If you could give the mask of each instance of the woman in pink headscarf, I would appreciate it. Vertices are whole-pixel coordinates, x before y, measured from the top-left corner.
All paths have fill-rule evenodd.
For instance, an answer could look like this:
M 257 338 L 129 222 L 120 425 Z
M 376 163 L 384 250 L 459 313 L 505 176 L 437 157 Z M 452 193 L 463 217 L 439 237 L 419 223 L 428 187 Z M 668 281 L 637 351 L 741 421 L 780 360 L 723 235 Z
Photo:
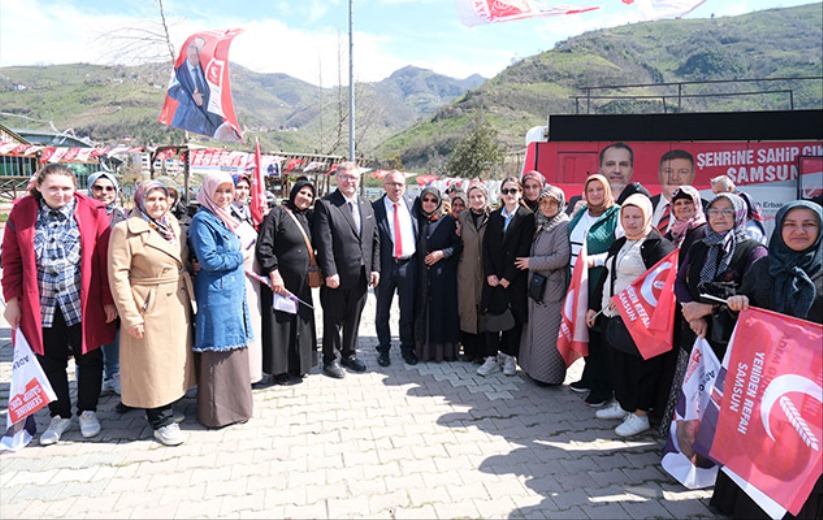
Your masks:
M 229 173 L 214 172 L 206 176 L 197 197 L 202 207 L 192 219 L 189 236 L 192 249 L 200 267 L 195 279 L 195 294 L 197 305 L 195 336 L 193 350 L 199 356 L 198 377 L 197 411 L 200 422 L 209 427 L 220 427 L 248 420 L 252 414 L 252 401 L 247 347 L 253 336 L 246 296 L 244 265 L 245 257 L 254 254 L 254 248 L 242 248 L 240 239 L 236 234 L 240 222 L 230 215 L 229 207 L 234 199 L 234 185 Z

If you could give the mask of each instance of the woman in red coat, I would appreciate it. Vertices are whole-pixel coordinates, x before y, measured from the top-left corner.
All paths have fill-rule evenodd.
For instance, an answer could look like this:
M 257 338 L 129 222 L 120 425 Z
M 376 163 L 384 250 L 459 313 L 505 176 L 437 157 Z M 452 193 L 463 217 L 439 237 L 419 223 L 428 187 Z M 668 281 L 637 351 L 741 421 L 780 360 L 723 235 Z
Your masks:
M 107 281 L 106 258 L 109 224 L 105 206 L 76 191 L 76 179 L 72 171 L 64 165 L 50 164 L 38 172 L 32 193 L 16 201 L 7 222 L 3 239 L 3 263 L 2 286 L 7 307 L 3 315 L 13 330 L 19 327 L 36 355 L 57 397 L 49 406 L 52 421 L 39 440 L 42 445 L 55 444 L 71 424 L 71 405 L 66 368 L 69 356 L 74 357 L 77 369 L 77 408 L 82 436 L 89 438 L 99 434 L 100 426 L 95 414 L 102 384 L 102 357 L 99 346 L 113 341 L 116 311 Z

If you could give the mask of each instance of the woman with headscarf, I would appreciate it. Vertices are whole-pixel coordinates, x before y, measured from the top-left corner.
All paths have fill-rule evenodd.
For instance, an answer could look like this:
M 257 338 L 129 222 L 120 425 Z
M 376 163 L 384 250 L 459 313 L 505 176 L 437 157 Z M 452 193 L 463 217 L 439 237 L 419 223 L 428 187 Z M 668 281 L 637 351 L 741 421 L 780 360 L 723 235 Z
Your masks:
M 620 217 L 625 236 L 616 240 L 609 249 L 605 260 L 606 274 L 599 280 L 594 292 L 599 296 L 590 301 L 586 319 L 588 327 L 593 327 L 596 321 L 600 321 L 601 329 L 605 329 L 607 320 L 616 318 L 619 314 L 611 299 L 675 249 L 670 241 L 662 237 L 652 225 L 653 207 L 649 198 L 639 193 L 628 197 L 620 209 Z M 605 341 L 609 370 L 615 393 L 615 402 L 597 411 L 594 415 L 599 419 L 617 419 L 623 422 L 613 430 L 621 437 L 629 437 L 643 432 L 651 428 L 648 415 L 655 405 L 664 355 L 660 355 L 647 359 L 618 350 Z M 598 313 L 602 308 L 602 312 L 598 320 Z
M 246 255 L 244 262 L 244 270 L 246 274 L 246 290 L 247 300 L 254 337 L 248 345 L 248 354 L 250 366 L 250 381 L 253 386 L 262 380 L 263 376 L 262 318 L 261 305 L 261 286 L 258 276 L 260 268 L 254 255 Z M 241 240 L 241 244 L 244 249 L 253 249 L 258 239 L 258 234 L 252 218 L 249 203 L 251 180 L 246 174 L 233 174 L 232 178 L 235 189 L 234 199 L 229 207 L 231 216 L 240 222 L 237 233 Z
M 456 232 L 456 220 L 450 215 L 442 213 L 443 198 L 437 188 L 429 186 L 422 190 L 417 207 L 418 230 L 417 256 L 423 260 L 419 263 L 418 286 L 415 309 L 415 333 L 416 353 L 419 360 L 424 362 L 433 360 L 437 362 L 456 360 L 460 337 L 457 298 L 457 261 L 463 246 Z
M 523 174 L 521 181 L 520 181 L 523 187 L 523 203 L 534 213 L 538 213 L 541 191 L 546 185 L 545 177 L 539 172 L 534 169 Z
M 457 268 L 457 293 L 461 342 L 463 346 L 463 359 L 481 365 L 485 359 L 485 332 L 482 315 L 479 311 L 481 301 L 483 282 L 483 241 L 489 217 L 488 190 L 481 181 L 474 181 L 469 185 L 467 193 L 469 208 L 461 214 L 458 223 L 462 245 L 462 249 Z
M 620 224 L 619 213 L 620 206 L 615 203 L 608 180 L 603 175 L 595 174 L 588 177 L 584 185 L 584 195 L 585 204 L 573 215 L 569 224 L 569 236 L 571 248 L 571 260 L 569 266 L 571 272 L 584 243 L 590 260 L 588 273 L 589 303 L 600 299 L 600 294 L 595 292 L 596 287 L 606 270 L 603 264 L 605 254 L 617 238 L 623 237 L 623 230 Z M 612 398 L 613 390 L 609 381 L 605 355 L 605 348 L 599 323 L 589 330 L 589 355 L 585 360 L 584 370 L 580 380 L 569 385 L 571 390 L 578 393 L 588 393 L 585 402 L 589 407 L 601 407 Z
M 754 263 L 736 294 L 728 298 L 727 303 L 730 309 L 736 312 L 754 306 L 817 323 L 823 323 L 823 227 L 823 211 L 818 204 L 807 201 L 793 201 L 780 208 L 775 217 L 775 227 L 769 243 L 769 254 Z M 770 517 L 724 473 L 719 472 L 710 504 L 723 514 L 738 518 L 766 519 Z M 797 516 L 786 513 L 785 518 L 823 519 L 823 476 L 817 482 Z
M 186 238 L 177 221 L 168 215 L 169 203 L 168 191 L 160 181 L 150 180 L 139 184 L 134 196 L 135 207 L 130 218 L 114 227 L 109 245 L 109 274 L 111 289 L 124 332 L 121 342 L 122 376 L 122 401 L 126 406 L 145 409 L 147 418 L 157 440 L 169 446 L 182 444 L 186 440 L 174 420 L 173 403 L 182 397 L 196 383 L 192 349 L 191 321 L 194 292 L 188 270 Z
M 724 298 L 736 292 L 753 263 L 768 254 L 766 248 L 756 241 L 748 237 L 744 230 L 747 210 L 745 202 L 735 194 L 721 193 L 716 195 L 708 205 L 706 211 L 708 222 L 705 238 L 693 243 L 681 264 L 675 285 L 675 293 L 678 301 L 682 306 L 682 315 L 687 324 L 683 331 L 682 344 L 690 350 L 697 335 L 706 338 L 719 359 L 723 359 L 734 324 L 734 318 L 725 306 L 720 306 L 712 302 L 704 303 L 701 299 L 701 293 Z
M 486 359 L 477 371 L 477 375 L 486 376 L 502 370 L 505 376 L 514 376 L 517 370 L 516 359 L 518 355 L 523 325 L 528 320 L 527 295 L 527 274 L 515 266 L 517 258 L 528 256 L 534 234 L 534 215 L 522 201 L 522 186 L 516 177 L 507 177 L 501 184 L 501 206 L 491 213 L 483 243 L 483 264 L 484 282 L 481 308 L 486 314 Z M 513 324 L 506 329 L 499 330 L 504 323 L 492 328 L 489 322 L 489 316 L 506 316 L 511 313 Z
M 263 309 L 267 309 L 263 318 L 263 371 L 272 375 L 275 383 L 283 385 L 300 383 L 314 364 L 314 354 L 317 344 L 312 294 L 307 275 L 310 258 L 307 243 L 311 244 L 311 233 L 313 217 L 312 205 L 315 196 L 314 185 L 308 179 L 298 179 L 291 189 L 289 199 L 269 212 L 261 225 L 256 255 L 263 274 L 269 279 L 269 284 L 262 287 L 261 301 Z M 273 308 L 274 293 L 284 296 L 291 294 L 299 299 L 296 313 L 290 313 Z
M 215 428 L 248 421 L 253 409 L 247 344 L 252 340 L 252 330 L 246 296 L 244 265 L 245 257 L 254 253 L 254 248 L 243 248 L 236 233 L 240 223 L 229 214 L 229 207 L 234 197 L 234 185 L 230 175 L 222 172 L 212 172 L 205 177 L 196 198 L 201 207 L 192 219 L 189 234 L 190 243 L 200 267 L 195 278 L 195 290 L 197 309 L 193 350 L 198 355 L 197 376 L 197 417 L 204 426 Z
M 462 212 L 466 210 L 468 206 L 467 194 L 463 191 L 459 189 L 454 191 L 450 194 L 451 202 L 451 211 L 450 213 L 453 218 L 458 221 L 460 216 Z
M 556 346 L 561 319 L 563 302 L 567 287 L 568 266 L 570 255 L 568 232 L 569 217 L 563 211 L 565 200 L 564 192 L 558 187 L 547 185 L 542 191 L 539 200 L 539 208 L 535 215 L 535 232 L 529 257 L 518 258 L 515 263 L 518 268 L 529 272 L 530 280 L 536 273 L 546 278 L 545 288 L 539 301 L 529 296 L 528 303 L 528 320 L 523 329 L 518 361 L 524 372 L 540 386 L 559 386 L 565 379 L 566 365 Z
M 683 319 L 681 307 L 678 302 L 675 307 L 673 349 L 665 354 L 659 394 L 653 419 L 659 420 L 659 435 L 665 439 L 669 436 L 670 425 L 688 364 L 689 354 L 692 344 L 686 345 L 683 342 L 684 337 L 690 337 L 693 343 L 693 336 L 684 333 L 683 328 L 688 329 L 688 323 Z M 707 222 L 699 193 L 693 186 L 683 185 L 673 191 L 671 202 L 673 221 L 668 231 L 664 236 L 680 249 L 678 257 L 678 269 L 682 264 L 692 243 L 704 239 L 707 229 Z
M 20 328 L 41 366 L 58 399 L 47 404 L 52 420 L 40 438 L 40 445 L 56 444 L 71 424 L 72 415 L 67 368 L 68 358 L 73 356 L 76 367 L 77 411 L 82 437 L 95 437 L 101 429 L 96 413 L 102 382 L 102 355 L 98 347 L 113 340 L 116 311 L 108 284 L 106 245 L 110 233 L 109 220 L 102 205 L 76 191 L 77 181 L 72 170 L 63 164 L 49 164 L 37 172 L 30 194 L 15 201 L 5 227 L 2 242 L 2 287 L 6 305 L 3 315 L 12 330 Z
M 115 176 L 108 172 L 100 171 L 89 175 L 88 180 L 88 195 L 104 204 L 111 228 L 127 218 L 126 212 L 119 204 L 120 187 Z M 101 347 L 103 359 L 103 381 L 102 390 L 121 394 L 119 351 L 119 322 L 115 322 L 117 328 L 114 341 Z

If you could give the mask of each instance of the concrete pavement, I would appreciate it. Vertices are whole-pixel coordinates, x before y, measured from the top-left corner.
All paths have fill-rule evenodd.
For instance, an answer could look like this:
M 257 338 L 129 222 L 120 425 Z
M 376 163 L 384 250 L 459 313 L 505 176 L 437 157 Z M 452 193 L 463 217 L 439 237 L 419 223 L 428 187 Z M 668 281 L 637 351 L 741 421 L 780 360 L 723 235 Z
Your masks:
M 499 373 L 486 378 L 475 375 L 476 365 L 463 362 L 404 365 L 395 342 L 391 352 L 392 366 L 381 369 L 375 359 L 374 296 L 370 294 L 361 332 L 359 353 L 370 369 L 364 374 L 349 373 L 344 380 L 332 380 L 315 369 L 302 384 L 288 387 L 270 386 L 254 391 L 254 418 L 247 423 L 209 431 L 196 421 L 193 391 L 179 403 L 187 418 L 181 426 L 189 441 L 180 447 L 164 447 L 155 441 L 142 411 L 116 414 L 117 395 L 102 396 L 98 410 L 103 430 L 95 439 L 82 439 L 76 421 L 57 446 L 41 447 L 37 440 L 20 452 L 0 454 L 0 518 L 635 518 L 715 518 L 706 506 L 711 491 L 688 491 L 666 475 L 659 466 L 662 443 L 650 433 L 625 442 L 612 433 L 616 421 L 600 421 L 569 388 L 539 388 L 519 373 L 511 378 Z M 12 355 L 7 324 L 0 327 L 0 404 L 5 411 L 8 400 Z M 37 413 L 38 433 L 44 431 L 49 420 L 46 410 Z M 567 382 L 578 379 L 583 365 L 572 365 Z M 318 303 L 317 325 L 323 322 Z

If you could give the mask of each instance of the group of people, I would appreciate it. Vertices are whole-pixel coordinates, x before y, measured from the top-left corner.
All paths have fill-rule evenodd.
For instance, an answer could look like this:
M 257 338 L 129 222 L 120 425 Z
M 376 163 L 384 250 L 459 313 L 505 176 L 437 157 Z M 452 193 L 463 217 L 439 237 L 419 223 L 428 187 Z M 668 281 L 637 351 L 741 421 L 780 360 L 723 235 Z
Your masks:
M 359 324 L 370 286 L 376 295 L 377 362 L 382 368 L 392 364 L 390 311 L 395 293 L 399 300 L 399 353 L 406 364 L 463 360 L 477 364 L 477 375 L 523 373 L 540 386 L 560 386 L 566 378 L 566 365 L 556 346 L 564 299 L 576 258 L 584 253 L 588 264 L 589 352 L 581 379 L 571 384 L 601 420 L 618 420 L 615 435 L 630 438 L 658 424 L 666 432 L 694 338 L 703 336 L 722 360 L 738 311 L 752 305 L 820 323 L 823 319 L 823 213 L 816 203 L 795 200 L 779 210 L 769 240 L 750 225 L 757 211 L 750 197 L 719 187 L 711 200 L 703 201 L 694 186 L 694 159 L 676 149 L 660 158 L 661 193 L 653 198 L 642 185 L 630 182 L 634 154 L 629 146 L 616 142 L 601 151 L 599 173 L 587 177 L 578 203 L 535 171 L 502 180 L 499 206 L 492 208 L 486 184 L 478 180 L 447 193 L 426 186 L 417 198 L 407 195 L 405 174 L 393 169 L 383 178 L 384 196 L 372 202 L 359 195 L 360 171 L 355 163 L 341 163 L 336 174 L 336 190 L 317 201 L 314 184 L 303 177 L 293 184 L 288 200 L 270 209 L 256 227 L 247 205 L 250 178 L 219 173 L 207 174 L 197 195 L 200 209 L 184 226 L 170 213 L 173 193 L 158 180 L 139 184 L 129 216 L 116 203 L 119 189 L 115 177 L 103 173 L 89 178 L 89 196 L 76 192 L 76 178 L 66 166 L 48 165 L 38 173 L 31 194 L 15 202 L 3 240 L 3 289 L 8 323 L 23 330 L 59 399 L 49 404 L 52 421 L 39 440 L 43 445 L 56 443 L 72 422 L 66 364 L 71 355 L 77 364 L 77 408 L 82 436 L 93 437 L 101 430 L 95 412 L 102 387 L 117 388 L 124 407 L 143 408 L 159 442 L 172 446 L 184 442 L 173 406 L 190 388 L 197 387 L 197 419 L 214 428 L 248 421 L 253 415 L 252 388 L 268 373 L 277 384 L 298 384 L 314 365 L 317 343 L 310 266 L 321 270 L 320 302 L 323 312 L 322 371 L 333 379 L 368 370 L 357 354 Z M 673 250 L 679 249 L 673 349 L 649 360 L 616 345 L 606 331 L 618 314 L 611 299 Z M 731 481 L 719 480 L 713 501 L 724 513 L 751 506 Z M 819 492 L 807 504 L 819 514 Z M 706 293 L 728 301 L 725 305 L 703 299 Z

